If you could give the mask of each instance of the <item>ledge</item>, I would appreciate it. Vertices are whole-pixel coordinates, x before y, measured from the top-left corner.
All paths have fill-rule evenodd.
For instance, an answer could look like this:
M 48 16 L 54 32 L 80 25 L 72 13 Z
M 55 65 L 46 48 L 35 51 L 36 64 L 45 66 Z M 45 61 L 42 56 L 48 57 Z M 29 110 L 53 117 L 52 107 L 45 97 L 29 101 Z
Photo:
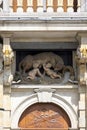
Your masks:
M 74 85 L 29 85 L 31 84 L 27 85 L 22 84 L 18 85 L 20 84 L 14 84 L 13 86 L 12 84 L 12 89 L 28 89 L 41 88 L 51 88 L 64 89 L 78 89 L 78 85 L 72 84 Z
M 4 12 L 0 13 L 0 21 L 65 21 L 63 22 L 68 21 L 75 21 L 73 22 L 78 21 L 86 21 L 87 19 L 87 12 L 74 12 L 68 13 L 69 12 L 64 13 L 66 12 L 59 13 L 55 13 L 51 12 L 53 13 L 46 13 L 48 12 L 43 13 L 45 12 L 39 13 L 2 13 Z

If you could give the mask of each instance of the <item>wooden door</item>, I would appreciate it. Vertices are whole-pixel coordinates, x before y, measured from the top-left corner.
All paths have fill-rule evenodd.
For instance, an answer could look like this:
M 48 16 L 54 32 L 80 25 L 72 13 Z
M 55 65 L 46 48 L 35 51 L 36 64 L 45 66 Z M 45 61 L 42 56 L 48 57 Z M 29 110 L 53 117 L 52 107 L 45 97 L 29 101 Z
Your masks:
M 67 130 L 70 126 L 71 124 L 69 118 L 63 109 L 58 106 L 54 104 L 46 103 L 38 103 L 36 104 L 35 104 L 26 109 L 21 116 L 19 122 L 19 126 L 21 129 L 22 130 L 22 128 L 24 128 L 23 130 L 27 130 L 25 129 L 32 130 L 30 129 L 37 130 L 48 130 L 46 129 L 53 130 Z

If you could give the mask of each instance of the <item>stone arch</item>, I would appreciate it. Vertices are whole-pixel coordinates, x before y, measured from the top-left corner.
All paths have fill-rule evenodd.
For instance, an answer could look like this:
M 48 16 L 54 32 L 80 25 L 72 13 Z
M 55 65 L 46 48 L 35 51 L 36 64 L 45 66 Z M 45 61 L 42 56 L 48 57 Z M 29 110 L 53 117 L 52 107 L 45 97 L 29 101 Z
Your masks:
M 34 104 L 39 102 L 38 99 L 38 95 L 37 94 L 33 94 L 19 104 L 13 113 L 12 116 L 11 128 L 18 128 L 18 123 L 21 116 L 24 111 L 30 106 Z M 57 94 L 53 94 L 52 98 L 51 103 L 53 103 L 61 107 L 67 114 L 70 119 L 71 123 L 71 128 L 77 128 L 77 117 L 75 112 L 71 105 L 64 99 Z
M 48 129 L 52 128 L 54 129 L 55 128 L 59 128 L 57 129 L 62 128 L 67 129 L 71 127 L 71 123 L 70 119 L 64 110 L 59 106 L 53 103 L 36 103 L 30 106 L 25 110 L 24 111 L 21 116 L 19 120 L 18 125 L 21 128 L 30 128 L 28 129 L 32 128 L 36 129 L 37 127 L 37 129 L 42 128 L 50 128 Z

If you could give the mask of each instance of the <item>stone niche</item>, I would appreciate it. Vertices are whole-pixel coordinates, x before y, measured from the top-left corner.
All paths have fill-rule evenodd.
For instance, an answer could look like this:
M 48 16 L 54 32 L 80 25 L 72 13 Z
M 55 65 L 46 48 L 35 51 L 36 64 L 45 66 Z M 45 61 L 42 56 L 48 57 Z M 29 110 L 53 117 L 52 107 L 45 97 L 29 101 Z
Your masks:
M 47 44 L 40 44 L 32 43 L 34 44 L 29 44 L 24 46 L 24 44 L 23 44 L 19 47 L 20 46 L 15 46 L 15 44 L 12 44 L 13 47 L 15 52 L 16 52 L 16 63 L 15 68 L 16 71 L 14 77 L 13 83 L 24 84 L 56 84 L 77 83 L 76 78 L 76 66 L 74 57 L 75 55 L 77 45 L 74 42 L 74 45 L 68 43 L 65 45 L 64 43 L 60 44 L 54 43 L 56 44 L 51 43 Z

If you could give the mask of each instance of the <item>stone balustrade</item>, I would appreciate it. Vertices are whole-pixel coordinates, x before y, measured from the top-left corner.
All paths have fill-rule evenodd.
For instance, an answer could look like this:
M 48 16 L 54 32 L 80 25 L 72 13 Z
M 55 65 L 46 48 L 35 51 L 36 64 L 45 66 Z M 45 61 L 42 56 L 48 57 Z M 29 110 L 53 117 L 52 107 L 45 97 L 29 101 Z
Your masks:
M 29 13 L 34 12 L 80 12 L 80 4 L 82 0 L 0 0 L 0 12 L 4 11 L 5 12 L 10 12 L 12 13 L 15 12 L 19 13 L 22 12 L 20 13 L 25 12 L 31 12 Z

